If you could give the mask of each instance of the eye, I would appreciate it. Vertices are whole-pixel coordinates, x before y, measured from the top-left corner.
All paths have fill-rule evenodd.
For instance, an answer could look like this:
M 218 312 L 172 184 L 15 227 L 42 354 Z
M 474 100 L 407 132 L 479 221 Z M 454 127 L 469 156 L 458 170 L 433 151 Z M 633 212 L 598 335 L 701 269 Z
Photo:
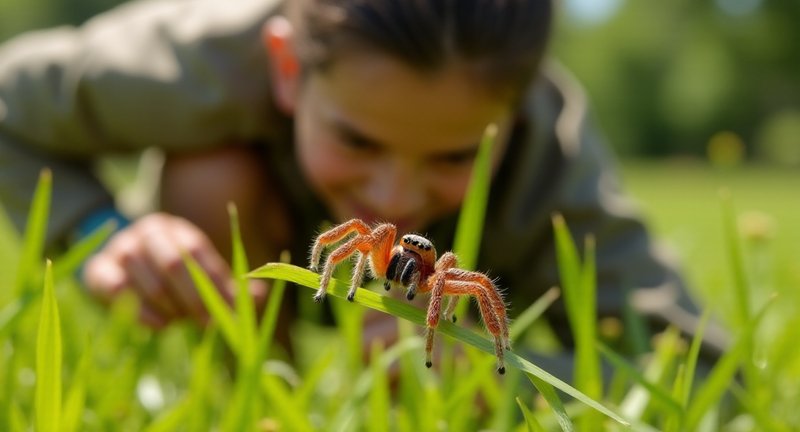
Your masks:
M 449 152 L 433 156 L 432 161 L 436 164 L 443 167 L 460 167 L 471 166 L 477 154 L 477 148 L 471 148 L 473 147 L 467 149 L 458 151 Z
M 336 127 L 340 145 L 346 149 L 355 153 L 368 155 L 371 154 L 377 154 L 383 149 L 377 142 L 369 137 L 362 134 L 347 125 L 339 124 Z

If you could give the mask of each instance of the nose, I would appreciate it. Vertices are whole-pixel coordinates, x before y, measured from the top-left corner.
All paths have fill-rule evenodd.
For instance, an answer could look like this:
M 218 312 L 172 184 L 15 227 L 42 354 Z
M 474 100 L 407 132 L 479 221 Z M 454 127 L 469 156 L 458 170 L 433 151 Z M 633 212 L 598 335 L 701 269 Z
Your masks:
M 425 193 L 421 170 L 416 165 L 403 161 L 391 160 L 381 164 L 377 164 L 372 172 L 366 188 L 366 203 L 377 216 L 387 221 L 397 221 L 409 218 L 420 211 L 425 206 Z

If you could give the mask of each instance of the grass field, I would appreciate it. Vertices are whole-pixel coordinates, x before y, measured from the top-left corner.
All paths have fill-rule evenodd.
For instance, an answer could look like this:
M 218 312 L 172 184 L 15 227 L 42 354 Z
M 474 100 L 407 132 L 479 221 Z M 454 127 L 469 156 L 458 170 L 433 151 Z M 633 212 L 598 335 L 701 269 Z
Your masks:
M 592 303 L 582 302 L 570 316 L 579 317 L 576 358 L 588 371 L 567 386 L 509 351 L 509 372 L 499 381 L 492 366 L 491 342 L 464 328 L 445 322 L 439 330 L 454 339 L 467 356 L 441 359 L 451 366 L 436 374 L 422 367 L 420 328 L 404 322 L 424 323 L 424 312 L 365 291 L 359 293 L 355 305 L 339 300 L 345 288 L 335 284 L 330 295 L 337 329 L 300 325 L 294 334 L 299 340 L 297 365 L 286 363 L 278 350 L 269 351 L 274 311 L 267 310 L 256 332 L 242 331 L 249 319 L 245 302 L 231 312 L 217 311 L 215 331 L 204 332 L 182 324 L 158 335 L 134 325 L 134 304 L 123 300 L 109 313 L 91 302 L 68 277 L 72 270 L 57 266 L 67 260 L 56 256 L 53 272 L 30 270 L 26 277 L 33 285 L 20 291 L 16 271 L 26 260 L 6 220 L 0 218 L 0 287 L 0 328 L 0 426 L 1 430 L 96 430 L 101 431 L 244 430 L 258 423 L 261 430 L 580 430 L 621 430 L 611 417 L 620 416 L 634 423 L 634 430 L 788 431 L 800 429 L 800 349 L 794 329 L 800 327 L 800 199 L 796 199 L 800 173 L 757 166 L 715 170 L 699 162 L 675 161 L 657 162 L 627 161 L 622 165 L 623 184 L 639 203 L 657 238 L 671 247 L 681 263 L 694 294 L 722 321 L 731 323 L 736 342 L 706 377 L 693 385 L 696 344 L 679 341 L 676 333 L 666 332 L 647 361 L 633 365 L 603 353 L 616 367 L 615 378 L 603 389 L 597 363 L 602 350 L 595 345 Z M 363 365 L 360 350 L 362 309 L 371 307 L 396 316 L 402 322 L 403 342 L 391 348 L 372 347 L 377 361 Z M 592 296 L 590 256 L 582 261 L 559 240 L 559 261 L 566 294 Z M 726 228 L 720 189 L 729 190 L 744 265 L 740 276 L 730 233 Z M 278 276 L 315 289 L 315 276 L 301 269 L 278 266 L 262 269 L 261 276 Z M 734 393 L 737 409 L 720 424 L 716 416 L 726 390 Z M 737 286 L 745 286 L 752 316 L 737 320 Z M 516 334 L 540 313 L 535 305 L 514 322 L 510 333 Z M 760 320 L 753 317 L 775 292 L 779 297 Z M 562 403 L 552 386 L 572 395 Z M 34 301 L 40 292 L 44 273 L 44 302 Z M 207 306 L 221 300 L 205 296 Z M 520 386 L 527 375 L 533 386 Z M 541 396 L 532 398 L 534 386 Z M 733 378 L 741 370 L 742 381 Z
M 763 166 L 747 166 L 736 168 L 716 168 L 700 162 L 682 160 L 657 162 L 625 161 L 622 172 L 625 187 L 639 203 L 657 238 L 666 243 L 677 253 L 692 289 L 706 300 L 724 298 L 715 295 L 733 284 L 731 271 L 720 271 L 729 268 L 731 263 L 722 225 L 722 202 L 720 191 L 727 190 L 730 194 L 740 231 L 751 277 L 762 289 L 790 293 L 800 287 L 800 181 L 800 171 Z

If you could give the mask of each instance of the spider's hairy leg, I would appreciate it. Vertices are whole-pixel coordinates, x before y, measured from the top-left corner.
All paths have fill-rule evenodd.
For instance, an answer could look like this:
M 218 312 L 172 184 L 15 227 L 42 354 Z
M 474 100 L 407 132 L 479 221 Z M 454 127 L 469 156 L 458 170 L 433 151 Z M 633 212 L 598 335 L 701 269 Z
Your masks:
M 493 314 L 496 318 L 500 328 L 502 340 L 506 349 L 510 349 L 509 324 L 507 316 L 506 305 L 497 287 L 489 277 L 480 272 L 467 271 L 459 269 L 448 269 L 446 278 L 449 280 L 457 280 L 467 282 L 471 282 L 481 287 L 481 289 L 486 295 L 489 301 Z
M 328 255 L 320 280 L 320 286 L 314 297 L 314 302 L 321 302 L 325 296 L 336 265 L 359 250 L 359 245 L 362 244 L 365 236 L 359 235 L 347 241 L 335 249 Z
M 446 279 L 442 293 L 444 295 L 459 296 L 472 296 L 477 299 L 481 315 L 485 326 L 489 333 L 493 336 L 497 361 L 497 370 L 499 374 L 505 374 L 504 357 L 504 349 L 507 344 L 502 321 L 498 317 L 494 311 L 494 307 L 490 298 L 491 296 L 484 285 L 475 282 Z
M 326 246 L 339 241 L 353 232 L 363 235 L 370 232 L 369 226 L 364 222 L 359 219 L 352 219 L 328 230 L 320 234 L 315 240 L 311 252 L 309 269 L 315 272 L 319 272 L 319 264 L 322 251 Z
M 447 304 L 444 311 L 443 316 L 445 320 L 450 320 L 454 323 L 457 323 L 457 318 L 455 314 L 454 314 L 458 301 L 457 297 L 449 296 L 447 299 Z
M 438 272 L 428 278 L 425 288 L 430 288 L 431 294 L 426 319 L 426 324 L 427 328 L 425 349 L 426 355 L 426 365 L 429 369 L 432 365 L 432 355 L 435 330 L 438 325 L 441 309 L 441 304 L 445 283 L 444 274 Z
M 353 271 L 350 290 L 348 292 L 347 296 L 347 300 L 351 302 L 354 301 L 355 292 L 360 285 L 363 279 L 364 273 L 368 259 L 368 255 L 364 253 L 358 253 L 358 257 L 356 265 Z

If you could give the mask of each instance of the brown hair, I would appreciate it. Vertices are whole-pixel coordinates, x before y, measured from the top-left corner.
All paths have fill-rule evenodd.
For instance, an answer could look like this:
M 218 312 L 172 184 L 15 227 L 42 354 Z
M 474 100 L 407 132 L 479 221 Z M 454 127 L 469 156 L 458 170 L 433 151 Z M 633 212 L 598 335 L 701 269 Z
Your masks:
M 552 14 L 551 0 L 289 0 L 288 15 L 295 30 L 295 44 L 301 63 L 310 70 L 324 69 L 348 50 L 359 49 L 375 49 L 393 56 L 421 71 L 434 73 L 454 61 L 466 65 L 480 84 L 497 91 L 511 91 L 516 97 L 534 76 L 544 52 L 551 26 Z

